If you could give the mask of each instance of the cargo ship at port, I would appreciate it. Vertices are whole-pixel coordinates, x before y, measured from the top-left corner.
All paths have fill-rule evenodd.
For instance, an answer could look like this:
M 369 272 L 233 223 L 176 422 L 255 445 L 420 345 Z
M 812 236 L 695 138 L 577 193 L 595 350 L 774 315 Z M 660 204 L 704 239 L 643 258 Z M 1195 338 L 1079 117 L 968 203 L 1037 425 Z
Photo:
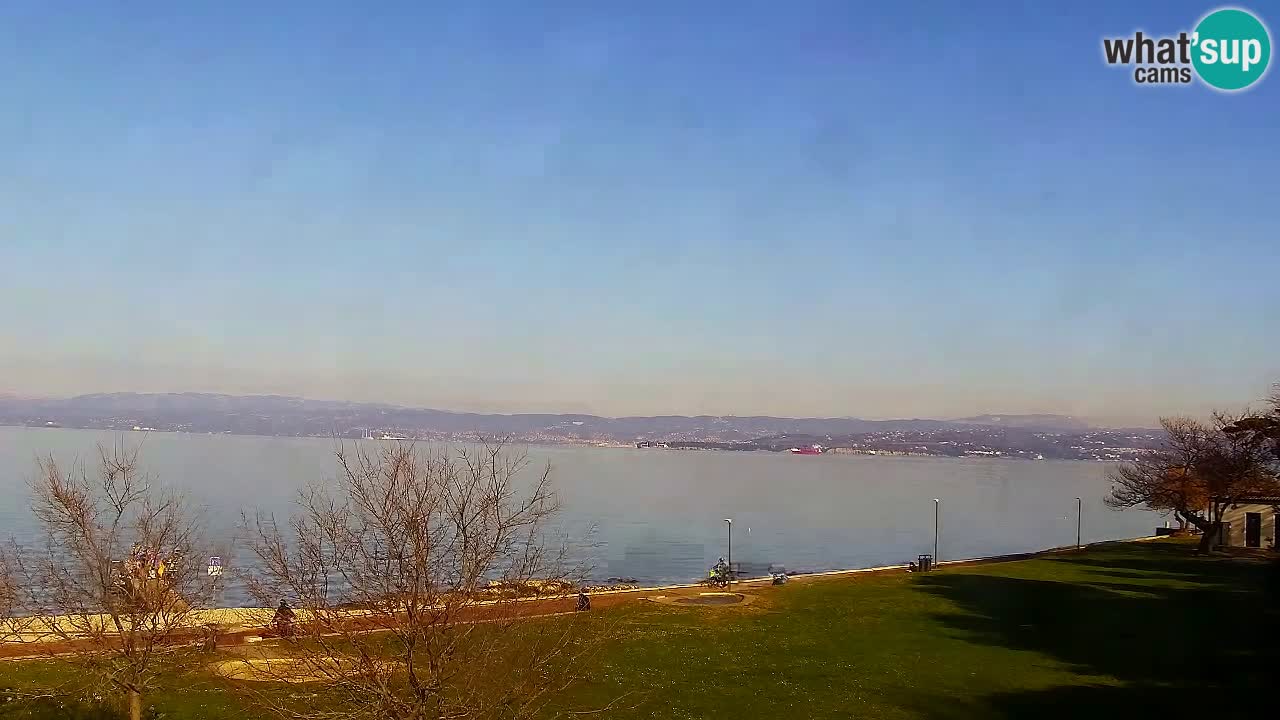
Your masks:
M 822 446 L 815 443 L 814 445 L 801 447 L 794 447 L 789 449 L 788 452 L 792 454 L 803 455 L 819 455 L 824 453 L 826 449 Z

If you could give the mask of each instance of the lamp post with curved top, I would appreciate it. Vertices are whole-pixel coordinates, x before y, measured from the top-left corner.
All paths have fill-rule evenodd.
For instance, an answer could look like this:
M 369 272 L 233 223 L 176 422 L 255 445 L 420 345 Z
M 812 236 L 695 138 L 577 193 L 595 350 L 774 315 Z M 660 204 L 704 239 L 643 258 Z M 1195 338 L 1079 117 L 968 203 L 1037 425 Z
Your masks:
M 728 544 L 727 551 L 727 559 L 729 578 L 729 582 L 733 583 L 732 558 L 732 527 L 733 521 L 730 517 L 724 519 L 727 525 Z
M 1079 549 L 1082 547 L 1081 538 L 1082 516 L 1082 497 L 1076 497 L 1077 503 L 1077 529 L 1076 548 Z
M 934 498 L 935 506 L 935 529 L 934 544 L 933 565 L 937 565 L 940 559 L 938 550 L 939 538 L 940 516 L 940 498 Z

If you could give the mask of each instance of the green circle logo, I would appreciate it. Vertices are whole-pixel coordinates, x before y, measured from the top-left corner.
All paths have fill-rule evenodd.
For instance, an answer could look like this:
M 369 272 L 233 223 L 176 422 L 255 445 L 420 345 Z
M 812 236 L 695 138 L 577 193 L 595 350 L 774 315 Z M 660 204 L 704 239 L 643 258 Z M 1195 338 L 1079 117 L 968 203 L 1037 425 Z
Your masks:
M 1250 12 L 1234 8 L 1225 8 L 1214 11 L 1203 18 L 1194 30 L 1192 61 L 1198 75 L 1208 85 L 1223 91 L 1235 91 L 1245 89 L 1261 79 L 1268 67 L 1271 51 L 1270 35 L 1265 25 Z

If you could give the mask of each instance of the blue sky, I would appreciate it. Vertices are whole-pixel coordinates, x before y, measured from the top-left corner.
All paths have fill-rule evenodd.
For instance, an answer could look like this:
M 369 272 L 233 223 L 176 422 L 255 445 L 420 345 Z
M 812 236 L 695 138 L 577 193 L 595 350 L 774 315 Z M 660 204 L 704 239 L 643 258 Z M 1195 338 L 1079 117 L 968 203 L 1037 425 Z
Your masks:
M 1127 70 L 1102 64 L 1101 37 L 1186 30 L 1213 5 L 1192 3 L 600 3 L 385 3 L 374 9 L 334 3 L 69 4 L 17 1 L 0 5 L 0 281 L 0 391 L 45 395 L 108 390 L 272 392 L 478 410 L 955 417 L 976 412 L 1060 412 L 1127 421 L 1255 401 L 1280 377 L 1280 211 L 1276 210 L 1280 80 L 1272 73 L 1250 92 L 1223 96 L 1204 87 L 1134 87 Z

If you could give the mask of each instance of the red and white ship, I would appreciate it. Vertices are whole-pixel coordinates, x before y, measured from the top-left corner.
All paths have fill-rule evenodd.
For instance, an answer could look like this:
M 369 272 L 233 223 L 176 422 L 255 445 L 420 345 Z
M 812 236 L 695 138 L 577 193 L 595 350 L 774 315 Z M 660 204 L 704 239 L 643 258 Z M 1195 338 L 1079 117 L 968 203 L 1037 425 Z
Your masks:
M 801 455 L 819 455 L 825 452 L 825 447 L 815 444 L 810 446 L 789 448 L 789 453 Z

